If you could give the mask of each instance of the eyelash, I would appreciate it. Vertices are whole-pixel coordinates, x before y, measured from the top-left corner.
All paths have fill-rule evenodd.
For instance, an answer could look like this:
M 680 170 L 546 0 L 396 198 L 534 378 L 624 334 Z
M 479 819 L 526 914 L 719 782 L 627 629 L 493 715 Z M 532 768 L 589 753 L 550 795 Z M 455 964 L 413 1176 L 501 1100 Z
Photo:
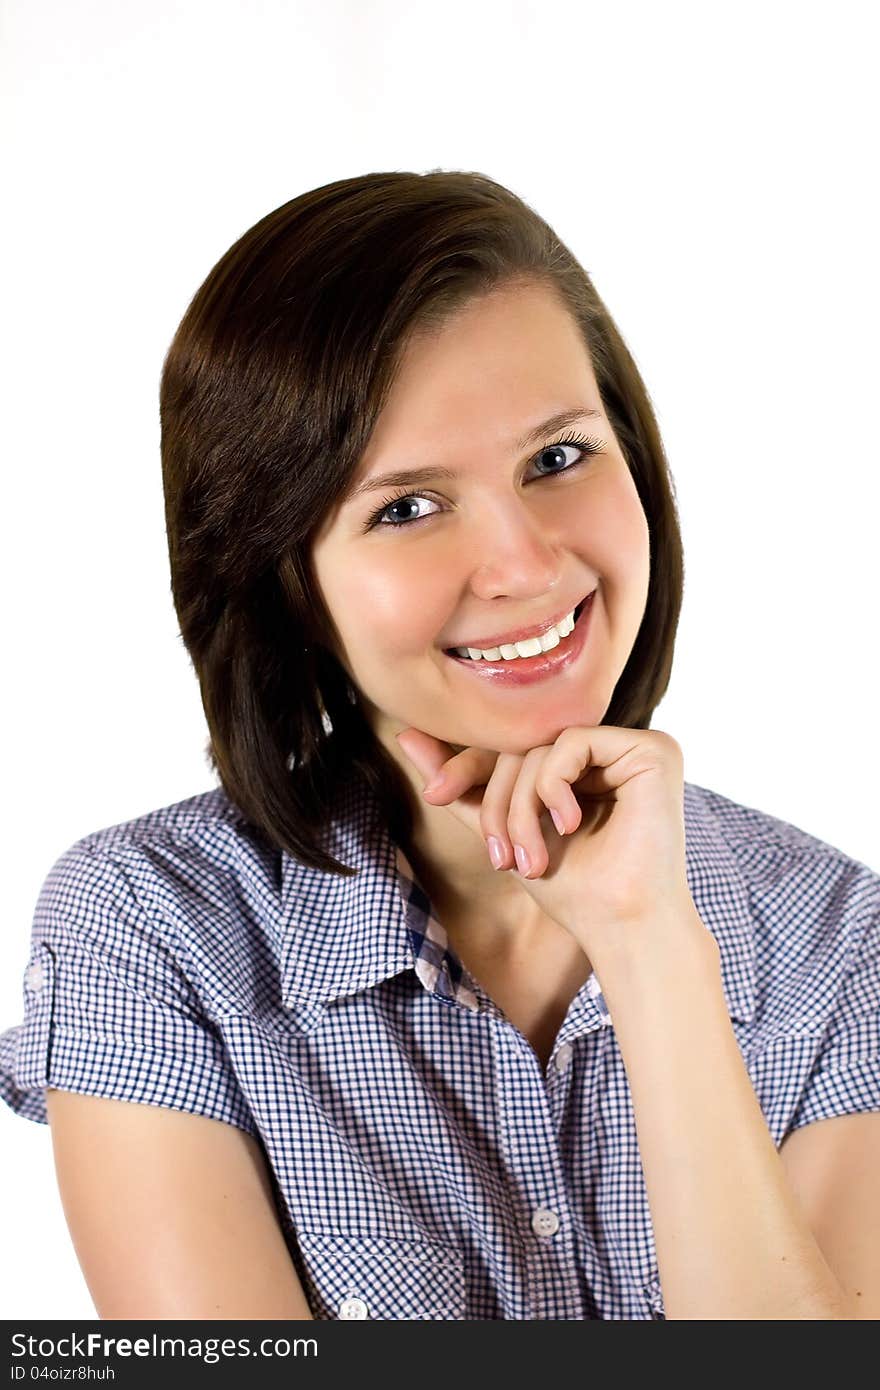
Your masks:
M 587 458 L 602 451 L 602 441 L 575 434 L 570 434 L 543 447 L 534 457 L 538 458 L 542 454 L 552 449 L 568 445 L 580 447 Z M 366 531 L 376 528 L 387 510 L 397 502 L 411 498 L 428 496 L 428 494 L 405 492 L 385 498 L 370 516 L 364 528 Z M 405 529 L 428 519 L 428 517 L 417 517 L 409 520 L 388 523 L 381 529 L 396 530 Z M 558 473 L 540 475 L 545 478 L 553 478 L 566 475 L 576 469 L 586 460 L 582 457 Z

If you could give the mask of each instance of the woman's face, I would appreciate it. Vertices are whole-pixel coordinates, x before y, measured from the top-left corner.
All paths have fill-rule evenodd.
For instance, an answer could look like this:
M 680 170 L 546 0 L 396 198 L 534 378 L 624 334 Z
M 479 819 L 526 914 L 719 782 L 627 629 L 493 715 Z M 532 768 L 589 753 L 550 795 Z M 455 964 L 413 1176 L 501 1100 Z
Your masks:
M 500 289 L 467 305 L 442 330 L 413 337 L 347 497 L 323 523 L 312 548 L 315 577 L 337 631 L 332 638 L 378 738 L 397 756 L 394 734 L 412 725 L 456 747 L 474 746 L 518 754 L 553 741 L 567 726 L 600 724 L 631 651 L 645 610 L 649 580 L 649 527 L 633 481 L 601 402 L 589 357 L 575 322 L 551 289 L 519 286 Z M 556 673 L 532 683 L 513 684 L 468 670 L 443 650 L 544 623 L 572 609 L 594 590 L 585 641 L 578 657 Z M 523 439 L 552 416 L 575 410 L 586 412 L 562 427 L 552 425 L 524 446 Z M 426 470 L 418 481 L 371 486 L 380 475 Z M 574 432 L 599 445 L 599 453 L 554 444 Z

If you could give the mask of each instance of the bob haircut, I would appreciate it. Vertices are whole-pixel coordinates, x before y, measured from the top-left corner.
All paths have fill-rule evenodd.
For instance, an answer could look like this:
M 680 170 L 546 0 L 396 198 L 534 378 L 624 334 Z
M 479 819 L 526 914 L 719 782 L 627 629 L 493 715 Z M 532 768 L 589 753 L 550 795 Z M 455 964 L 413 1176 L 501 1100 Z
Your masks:
M 321 845 L 349 776 L 361 775 L 375 795 L 393 838 L 408 852 L 413 824 L 412 788 L 368 725 L 359 694 L 339 657 L 338 632 L 316 585 L 311 562 L 311 540 L 329 510 L 344 498 L 394 379 L 396 365 L 411 333 L 440 328 L 459 306 L 504 284 L 540 283 L 555 289 L 579 325 L 605 408 L 635 483 L 650 529 L 650 585 L 643 621 L 603 723 L 645 729 L 668 686 L 683 591 L 683 556 L 674 490 L 652 405 L 633 359 L 585 270 L 544 220 L 514 193 L 478 172 L 432 170 L 426 173 L 378 172 L 335 181 L 287 201 L 247 230 L 218 261 L 192 299 L 166 353 L 160 383 L 161 456 L 172 592 L 180 633 L 197 674 L 210 736 L 205 754 L 230 800 L 272 846 L 323 872 L 356 874 Z

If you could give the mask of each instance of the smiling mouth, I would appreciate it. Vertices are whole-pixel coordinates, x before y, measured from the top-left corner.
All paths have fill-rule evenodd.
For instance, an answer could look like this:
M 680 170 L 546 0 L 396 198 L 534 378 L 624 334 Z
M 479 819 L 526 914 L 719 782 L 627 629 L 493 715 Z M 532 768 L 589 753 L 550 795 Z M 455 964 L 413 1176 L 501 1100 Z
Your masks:
M 527 662 L 534 662 L 538 656 L 549 656 L 561 645 L 567 644 L 576 625 L 585 607 L 592 598 L 595 591 L 590 591 L 573 610 L 573 625 L 571 631 L 558 643 L 556 648 L 550 648 L 531 657 L 516 656 L 508 658 L 486 659 L 481 657 L 475 658 L 460 655 L 459 649 L 454 647 L 443 649 L 445 654 L 453 659 L 461 661 L 465 660 L 472 664 L 496 665 L 506 662 L 512 666 L 518 663 Z M 524 641 L 534 639 L 520 639 Z M 503 645 L 516 645 L 512 643 Z

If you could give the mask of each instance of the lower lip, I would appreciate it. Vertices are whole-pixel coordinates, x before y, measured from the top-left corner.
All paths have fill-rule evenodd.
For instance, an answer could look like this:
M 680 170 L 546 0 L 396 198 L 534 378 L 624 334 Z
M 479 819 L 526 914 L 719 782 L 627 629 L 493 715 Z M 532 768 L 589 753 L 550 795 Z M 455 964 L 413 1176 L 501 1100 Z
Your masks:
M 520 657 L 509 661 L 489 661 L 482 658 L 475 660 L 445 653 L 450 659 L 476 676 L 491 680 L 497 684 L 515 686 L 532 684 L 557 674 L 568 668 L 579 656 L 586 641 L 595 590 L 586 600 L 572 631 L 552 650 L 527 658 Z

